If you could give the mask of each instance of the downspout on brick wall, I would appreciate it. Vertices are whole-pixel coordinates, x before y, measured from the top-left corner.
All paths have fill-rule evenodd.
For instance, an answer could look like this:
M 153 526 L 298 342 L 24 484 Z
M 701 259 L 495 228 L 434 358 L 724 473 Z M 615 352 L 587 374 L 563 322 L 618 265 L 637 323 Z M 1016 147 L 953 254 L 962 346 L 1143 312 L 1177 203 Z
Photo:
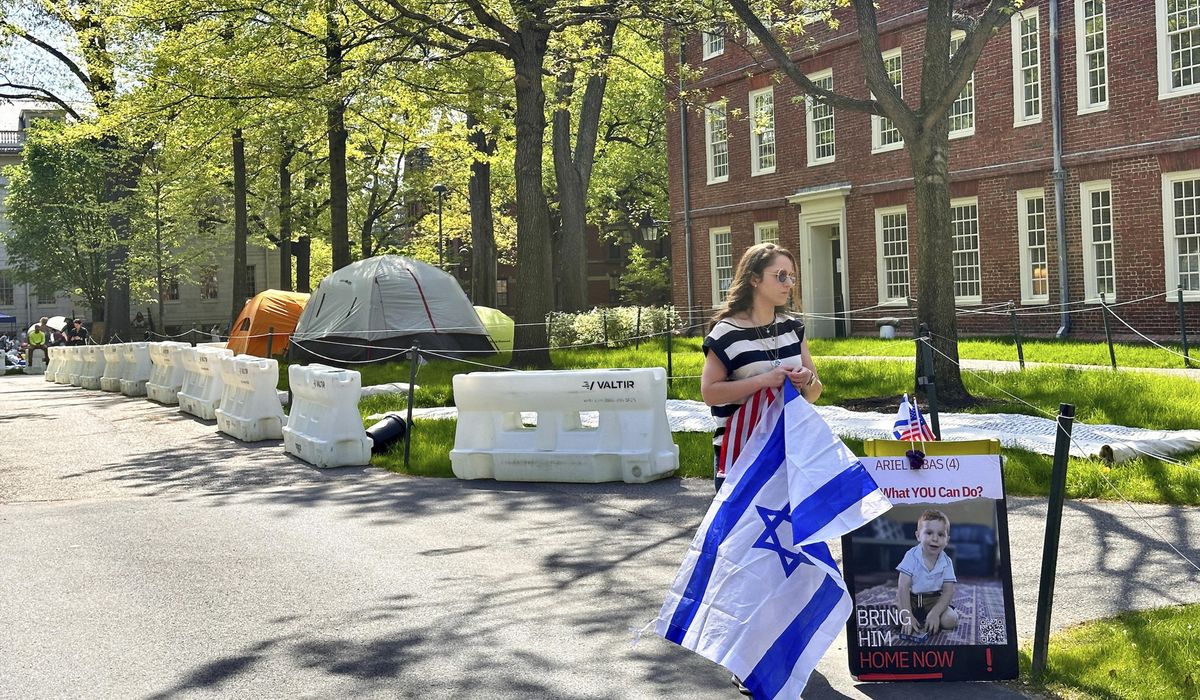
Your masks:
M 1065 224 L 1066 213 L 1065 186 L 1067 175 L 1063 167 L 1062 110 L 1061 99 L 1061 68 L 1059 0 L 1052 0 L 1049 4 L 1050 36 L 1050 69 L 1053 147 L 1053 164 L 1052 177 L 1054 189 L 1056 232 L 1058 252 L 1059 299 L 1061 312 L 1061 324 L 1055 335 L 1061 339 L 1069 334 L 1071 327 L 1071 315 L 1068 309 L 1069 294 Z
M 693 276 L 692 271 L 693 253 L 692 240 L 693 232 L 691 214 L 688 137 L 687 118 L 687 107 L 684 96 L 685 34 L 679 31 L 679 61 L 677 71 L 678 94 L 680 102 L 679 106 L 682 172 L 681 178 L 684 234 L 685 240 L 685 276 L 686 280 L 687 318 L 686 330 L 688 335 L 693 335 L 695 305 L 693 297 Z

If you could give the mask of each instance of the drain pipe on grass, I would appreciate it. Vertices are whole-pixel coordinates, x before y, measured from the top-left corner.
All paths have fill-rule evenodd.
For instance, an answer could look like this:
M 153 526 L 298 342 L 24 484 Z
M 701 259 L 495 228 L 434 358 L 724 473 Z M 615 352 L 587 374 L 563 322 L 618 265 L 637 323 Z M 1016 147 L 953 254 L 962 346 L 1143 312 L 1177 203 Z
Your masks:
M 1067 262 L 1065 185 L 1067 174 L 1063 167 L 1062 114 L 1060 36 L 1060 20 L 1057 0 L 1049 3 L 1050 33 L 1050 63 L 1052 100 L 1053 167 L 1052 176 L 1054 188 L 1056 233 L 1058 253 L 1058 268 L 1061 316 L 1061 324 L 1056 333 L 1057 339 L 1065 338 L 1071 331 L 1071 315 L 1068 310 L 1069 292 Z

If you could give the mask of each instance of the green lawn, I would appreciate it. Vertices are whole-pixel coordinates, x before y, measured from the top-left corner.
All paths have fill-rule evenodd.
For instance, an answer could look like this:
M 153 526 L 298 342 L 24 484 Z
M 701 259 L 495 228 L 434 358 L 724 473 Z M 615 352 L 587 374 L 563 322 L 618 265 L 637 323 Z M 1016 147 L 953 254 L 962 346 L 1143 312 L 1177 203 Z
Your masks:
M 1200 426 L 1200 383 L 1155 374 L 1074 370 L 1049 367 L 1010 373 L 967 373 L 964 379 L 970 391 L 987 402 L 970 410 L 978 412 L 1003 412 L 1053 416 L 1060 402 L 1076 404 L 1078 421 L 1085 423 L 1108 423 L 1153 429 L 1186 429 Z M 1068 471 L 1068 495 L 1073 498 L 1128 499 L 1141 502 L 1200 505 L 1200 452 L 1177 458 L 1178 466 L 1145 456 L 1112 466 L 1098 460 L 1072 459 Z M 873 397 L 888 397 L 887 404 L 912 388 L 912 365 L 901 361 L 861 362 L 818 358 L 814 358 L 826 388 L 821 404 L 831 404 Z M 664 345 L 657 343 L 635 348 L 564 350 L 551 353 L 558 369 L 667 365 Z M 453 444 L 454 421 L 418 421 L 409 472 L 450 477 L 448 453 Z M 1005 450 L 1008 491 L 1015 495 L 1043 495 L 1047 494 L 1051 458 L 1020 450 Z M 421 407 L 453 405 L 452 377 L 465 369 L 459 362 L 435 361 L 419 367 L 415 405 Z M 673 398 L 698 400 L 701 359 L 698 339 L 676 339 L 673 373 L 676 378 L 668 393 Z M 679 433 L 673 436 L 681 451 L 680 476 L 705 477 L 711 476 L 711 451 L 709 434 Z M 363 385 L 408 381 L 407 362 L 362 366 Z M 359 404 L 362 415 L 405 410 L 407 398 L 396 394 L 366 398 Z M 394 451 L 374 458 L 376 465 L 403 471 L 403 453 Z M 861 452 L 861 444 L 849 442 L 851 448 Z
M 1087 623 L 1053 636 L 1050 643 L 1046 676 L 1034 684 L 1036 689 L 1066 698 L 1097 698 L 1129 700 L 1200 697 L 1200 604 L 1121 614 L 1114 618 Z M 1022 673 L 1027 678 L 1030 670 L 1031 650 L 1027 648 L 1021 651 Z
M 1107 344 L 1074 340 L 1023 339 L 1023 351 L 1026 362 L 1078 364 L 1109 366 L 1110 362 Z M 911 357 L 915 356 L 915 344 L 909 337 L 886 340 L 867 338 L 847 338 L 843 339 L 813 339 L 808 342 L 813 355 L 838 356 Z M 1115 351 L 1118 367 L 1183 368 L 1183 357 L 1175 353 L 1183 353 L 1179 344 L 1164 344 L 1171 352 L 1148 345 L 1115 343 Z M 961 358 L 1018 361 L 1015 342 L 1009 338 L 960 338 L 959 353 Z M 1193 367 L 1200 367 L 1200 353 L 1193 349 L 1189 353 L 1193 360 Z

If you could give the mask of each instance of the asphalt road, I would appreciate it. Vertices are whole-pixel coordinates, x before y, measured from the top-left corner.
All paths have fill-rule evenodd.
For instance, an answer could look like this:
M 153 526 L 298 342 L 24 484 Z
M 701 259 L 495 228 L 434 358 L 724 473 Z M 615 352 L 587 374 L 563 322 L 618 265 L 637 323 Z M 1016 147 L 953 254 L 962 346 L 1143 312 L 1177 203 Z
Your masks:
M 646 485 L 548 485 L 409 478 L 373 469 L 317 470 L 284 455 L 280 442 L 246 445 L 218 434 L 213 426 L 151 402 L 53 385 L 36 376 L 0 378 L 0 698 L 350 697 L 490 698 L 735 698 L 728 675 L 713 664 L 650 635 L 633 648 L 631 632 L 653 618 L 711 495 L 711 481 L 672 479 Z M 1192 559 L 1200 561 L 1200 510 L 1139 506 L 1137 517 L 1122 504 L 1084 502 L 1068 504 L 1054 620 L 1058 628 L 1125 609 L 1200 601 L 1200 579 L 1154 534 L 1154 527 Z M 1044 507 L 1033 499 L 1011 499 L 1010 512 L 1020 636 L 1032 635 Z M 855 684 L 846 671 L 845 646 L 840 643 L 826 655 L 805 696 L 812 698 L 926 698 L 929 686 Z M 1018 692 L 1001 686 L 945 684 L 938 697 L 1016 697 Z

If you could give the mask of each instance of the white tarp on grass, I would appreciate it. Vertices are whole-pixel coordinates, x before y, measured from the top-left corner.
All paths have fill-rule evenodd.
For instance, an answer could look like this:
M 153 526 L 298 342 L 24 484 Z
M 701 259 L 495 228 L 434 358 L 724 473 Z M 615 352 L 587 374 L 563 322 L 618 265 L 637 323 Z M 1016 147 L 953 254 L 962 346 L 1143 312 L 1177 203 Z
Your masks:
M 1091 425 L 1075 422 L 1073 429 L 1072 455 L 1087 457 L 1102 457 L 1118 463 L 1142 454 L 1169 456 L 1200 450 L 1200 430 L 1163 431 L 1108 425 Z M 940 427 L 947 440 L 999 439 L 1003 446 L 1049 455 L 1054 451 L 1056 427 L 1055 420 L 1018 414 L 983 414 L 945 413 L 940 415 Z M 835 433 L 845 439 L 890 438 L 895 413 L 859 412 L 835 406 L 818 406 L 817 411 Z M 667 400 L 666 410 L 672 432 L 712 432 L 716 425 L 708 407 L 701 402 L 685 400 Z M 452 407 L 414 409 L 414 419 L 456 419 L 457 411 Z M 596 414 L 583 414 L 582 420 L 585 427 L 594 427 L 597 421 Z M 536 412 L 523 413 L 523 420 L 527 425 L 536 424 Z M 381 414 L 368 419 L 382 418 Z

